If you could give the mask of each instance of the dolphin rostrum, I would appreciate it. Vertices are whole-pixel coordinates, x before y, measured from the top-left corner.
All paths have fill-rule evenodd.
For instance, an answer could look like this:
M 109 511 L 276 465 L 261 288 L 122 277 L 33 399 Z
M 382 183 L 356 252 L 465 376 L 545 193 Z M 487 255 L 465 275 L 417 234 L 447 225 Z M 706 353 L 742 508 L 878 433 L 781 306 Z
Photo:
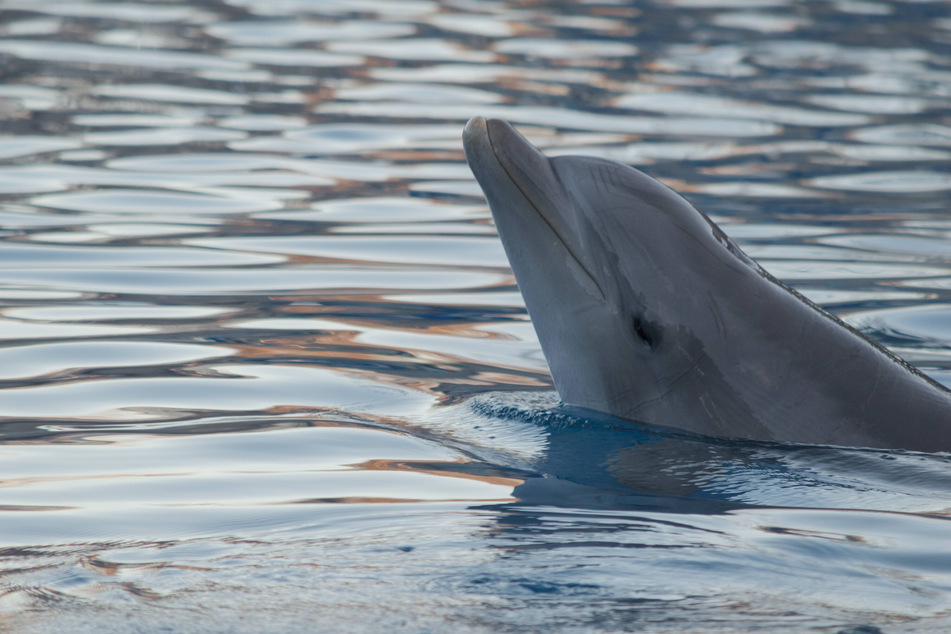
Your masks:
M 708 218 L 671 189 L 628 165 L 579 155 L 547 158 L 506 122 L 475 117 L 467 125 L 463 134 L 466 158 L 484 192 L 562 401 L 569 404 L 656 426 L 681 429 L 702 434 L 758 440 L 951 452 L 951 392 L 771 276 L 749 257 Z

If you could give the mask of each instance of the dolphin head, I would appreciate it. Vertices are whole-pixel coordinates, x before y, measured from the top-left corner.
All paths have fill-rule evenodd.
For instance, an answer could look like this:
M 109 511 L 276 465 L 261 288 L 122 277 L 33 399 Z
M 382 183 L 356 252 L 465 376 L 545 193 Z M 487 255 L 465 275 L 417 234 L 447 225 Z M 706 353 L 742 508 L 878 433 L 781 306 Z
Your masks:
M 750 287 L 762 283 L 765 273 L 703 215 L 673 191 L 630 166 L 611 161 L 577 156 L 546 158 L 508 123 L 476 117 L 467 124 L 463 137 L 467 160 L 484 193 L 563 402 L 647 422 L 693 415 L 697 409 L 671 411 L 669 406 L 685 400 L 665 398 L 675 389 L 695 389 L 690 400 L 703 402 L 700 386 L 715 385 L 722 373 L 719 365 L 732 344 L 728 326 L 733 317 L 722 312 L 750 302 L 730 302 L 725 296 L 742 294 L 749 301 Z M 721 404 L 718 418 L 749 416 Z M 708 374 L 698 383 L 697 372 Z

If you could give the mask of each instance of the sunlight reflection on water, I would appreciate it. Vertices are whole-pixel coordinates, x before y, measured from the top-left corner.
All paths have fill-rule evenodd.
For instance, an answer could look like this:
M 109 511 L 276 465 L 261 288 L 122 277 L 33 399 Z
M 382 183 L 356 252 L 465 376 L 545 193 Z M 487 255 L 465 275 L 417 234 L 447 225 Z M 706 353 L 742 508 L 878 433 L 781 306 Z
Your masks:
M 949 159 L 951 155 L 951 16 L 945 3 L 904 1 L 681 0 L 571 3 L 345 0 L 119 2 L 0 0 L 0 201 L 0 625 L 8 631 L 313 631 L 391 630 L 428 631 L 667 631 L 838 630 L 863 623 L 898 632 L 948 629 L 951 564 L 947 559 L 948 457 L 827 448 L 764 447 L 667 436 L 559 408 L 543 358 L 478 187 L 464 162 L 459 134 L 475 114 L 510 119 L 549 154 L 589 154 L 634 163 L 691 197 L 772 273 L 951 386 Z

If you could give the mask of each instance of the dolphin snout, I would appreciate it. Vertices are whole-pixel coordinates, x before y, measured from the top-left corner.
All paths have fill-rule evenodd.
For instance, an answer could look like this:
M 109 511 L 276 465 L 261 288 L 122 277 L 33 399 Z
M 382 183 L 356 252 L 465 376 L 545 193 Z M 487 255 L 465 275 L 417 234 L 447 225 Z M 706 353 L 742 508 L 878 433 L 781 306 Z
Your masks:
M 497 119 L 487 119 L 481 116 L 475 116 L 468 121 L 463 132 L 463 145 L 467 152 L 479 151 L 488 152 L 510 172 L 518 168 L 518 164 L 527 161 L 537 166 L 542 165 L 547 165 L 548 159 L 522 136 L 512 125 L 505 121 Z
M 488 138 L 488 132 L 485 118 L 480 116 L 475 116 L 469 120 L 464 129 L 463 134 L 463 142 L 464 146 L 468 146 L 477 141 Z

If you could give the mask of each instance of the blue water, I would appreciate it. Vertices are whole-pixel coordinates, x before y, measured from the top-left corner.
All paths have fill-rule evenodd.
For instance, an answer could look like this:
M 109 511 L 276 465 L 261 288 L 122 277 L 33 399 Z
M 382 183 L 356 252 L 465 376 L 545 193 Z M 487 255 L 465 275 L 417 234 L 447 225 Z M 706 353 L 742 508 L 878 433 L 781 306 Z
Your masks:
M 948 386 L 951 374 L 951 4 L 921 0 L 597 0 L 576 3 L 455 0 L 207 0 L 147 2 L 0 0 L 0 536 L 0 630 L 14 632 L 287 632 L 944 631 L 951 626 L 951 456 L 940 454 L 749 443 L 659 432 L 561 405 L 483 199 L 461 155 L 461 128 L 474 115 L 506 117 L 549 154 L 590 154 L 630 162 L 682 191 L 771 272 Z

